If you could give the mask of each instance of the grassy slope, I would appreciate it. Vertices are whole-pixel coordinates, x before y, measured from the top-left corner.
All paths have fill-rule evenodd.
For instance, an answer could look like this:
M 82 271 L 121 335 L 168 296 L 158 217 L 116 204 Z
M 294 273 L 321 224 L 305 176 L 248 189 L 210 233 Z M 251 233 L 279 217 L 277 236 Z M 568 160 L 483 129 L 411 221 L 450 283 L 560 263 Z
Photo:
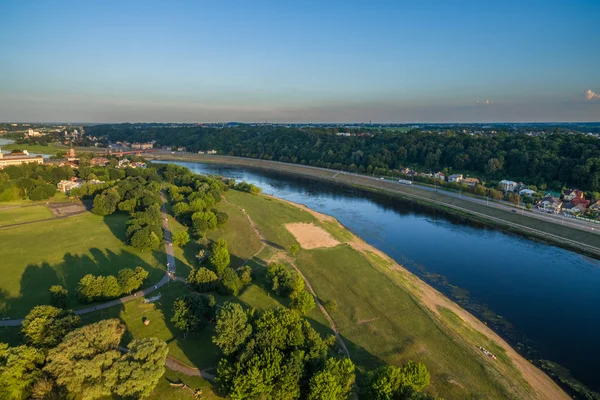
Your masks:
M 54 155 L 58 152 L 64 152 L 69 149 L 65 146 L 60 147 L 53 143 L 51 143 L 47 146 L 12 143 L 10 144 L 6 144 L 1 146 L 2 150 L 27 150 L 29 153 Z
M 148 284 L 159 280 L 164 273 L 165 256 L 163 252 L 151 253 L 138 251 L 124 244 L 122 240 L 124 236 L 128 216 L 124 214 L 117 214 L 104 218 L 88 213 L 81 215 L 9 228 L 0 229 L 0 243 L 2 243 L 2 257 L 0 265 L 0 316 L 22 317 L 35 305 L 49 303 L 48 288 L 55 284 L 64 285 L 70 292 L 70 307 L 81 307 L 76 298 L 75 293 L 78 281 L 87 273 L 102 275 L 116 274 L 121 268 L 141 266 L 147 269 L 150 273 Z
M 50 210 L 44 205 L 38 205 L 40 206 L 23 207 L 8 209 L 0 209 L 0 226 L 5 225 L 14 224 L 44 219 L 53 218 L 54 216 Z
M 366 257 L 345 244 L 328 249 L 300 250 L 295 263 L 310 281 L 321 300 L 335 299 L 339 311 L 331 313 L 349 348 L 352 358 L 361 369 L 370 368 L 382 362 L 398 364 L 410 359 L 424 362 L 432 374 L 432 393 L 447 398 L 505 398 L 509 397 L 500 381 L 499 372 L 483 357 L 460 341 L 416 301 L 407 287 L 391 279 L 374 265 L 374 257 Z M 244 208 L 250 214 L 258 228 L 268 240 L 284 248 L 295 242 L 293 236 L 285 229 L 284 224 L 289 222 L 308 221 L 318 223 L 314 217 L 307 212 L 274 199 L 234 192 L 228 195 L 230 201 Z M 349 237 L 347 233 L 327 223 L 323 226 L 338 238 Z M 515 371 L 514 380 L 521 382 Z
M 13 208 L 16 206 L 21 206 L 41 204 L 46 204 L 47 202 L 51 203 L 56 202 L 62 202 L 69 201 L 68 196 L 61 192 L 57 192 L 54 196 L 49 199 L 40 201 L 24 200 L 16 200 L 8 202 L 0 202 L 0 210 L 7 208 Z

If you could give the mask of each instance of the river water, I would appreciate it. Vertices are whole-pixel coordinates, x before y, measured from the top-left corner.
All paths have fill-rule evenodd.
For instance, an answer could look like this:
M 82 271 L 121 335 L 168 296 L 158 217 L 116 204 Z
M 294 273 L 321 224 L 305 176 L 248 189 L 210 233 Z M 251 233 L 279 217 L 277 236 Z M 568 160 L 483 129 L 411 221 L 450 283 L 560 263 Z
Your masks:
M 197 163 L 177 162 L 197 173 L 219 175 L 249 182 L 261 187 L 264 193 L 302 204 L 320 212 L 333 216 L 365 241 L 388 254 L 404 266 L 478 316 L 506 338 L 529 359 L 549 359 L 569 369 L 574 377 L 596 391 L 600 391 L 600 366 L 600 262 L 560 248 L 469 222 L 410 202 L 343 186 L 266 171 Z

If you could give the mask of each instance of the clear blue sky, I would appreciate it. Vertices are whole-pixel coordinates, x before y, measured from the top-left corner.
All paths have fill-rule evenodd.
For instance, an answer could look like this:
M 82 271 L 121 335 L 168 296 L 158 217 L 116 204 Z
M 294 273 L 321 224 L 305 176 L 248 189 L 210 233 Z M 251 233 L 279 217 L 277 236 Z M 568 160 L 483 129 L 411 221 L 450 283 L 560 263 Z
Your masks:
M 451 121 L 600 121 L 600 0 L 536 0 L 304 1 L 281 0 L 277 1 L 25 1 L 0 1 L 0 121 L 77 121 L 81 122 L 128 121 L 376 121 L 380 122 Z

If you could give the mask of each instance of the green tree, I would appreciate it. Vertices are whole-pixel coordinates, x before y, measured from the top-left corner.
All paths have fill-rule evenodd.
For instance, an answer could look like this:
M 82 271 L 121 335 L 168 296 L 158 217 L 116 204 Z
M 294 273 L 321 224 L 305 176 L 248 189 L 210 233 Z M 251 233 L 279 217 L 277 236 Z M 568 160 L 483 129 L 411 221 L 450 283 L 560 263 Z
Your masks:
M 299 249 L 299 246 L 296 244 L 291 244 L 289 248 L 290 253 L 294 256 L 298 253 Z
M 54 307 L 63 308 L 63 309 L 67 307 L 68 297 L 68 291 L 63 286 L 59 285 L 54 285 L 49 288 L 50 298 L 50 302 Z
M 30 397 L 32 387 L 36 381 L 43 377 L 42 367 L 45 359 L 43 351 L 29 346 L 8 347 L 6 343 L 0 343 L 0 399 L 26 399 Z
M 143 338 L 132 341 L 128 346 L 128 352 L 122 356 L 120 360 L 116 362 L 114 369 L 118 372 L 118 376 L 114 385 L 113 393 L 125 398 L 141 398 L 149 396 L 158 383 L 165 371 L 165 362 L 168 352 L 167 344 L 162 340 L 155 338 Z
M 102 283 L 102 297 L 106 299 L 110 299 L 115 298 L 120 296 L 123 292 L 116 277 L 111 275 L 103 277 Z
M 63 386 L 71 393 L 80 394 L 82 399 L 93 399 L 110 396 L 113 392 L 119 375 L 113 365 L 122 357 L 118 347 L 126 328 L 116 319 L 109 319 L 92 324 L 86 325 L 68 334 L 58 346 L 50 350 L 47 357 L 47 363 L 43 370 L 53 376 L 57 383 Z
M 81 321 L 80 317 L 72 313 L 59 308 L 47 305 L 43 305 L 34 307 L 25 318 L 23 322 L 21 331 L 27 343 L 37 347 L 54 347 L 62 340 L 65 335 L 79 326 Z
M 183 331 L 186 336 L 189 331 L 199 331 L 214 319 L 215 307 L 216 303 L 213 296 L 207 295 L 194 296 L 188 295 L 176 299 L 173 305 L 173 316 L 171 320 L 175 327 Z
M 306 314 L 314 308 L 316 304 L 314 298 L 310 293 L 305 290 L 303 290 L 296 293 L 292 296 L 292 301 L 290 305 L 290 309 L 291 308 L 298 311 L 303 314 Z
M 353 364 L 349 359 L 337 360 L 333 358 L 328 358 L 323 369 L 315 374 L 310 380 L 308 398 L 309 400 L 342 399 L 346 399 L 349 397 L 355 378 L 354 372 L 355 368 Z
M 252 281 L 252 269 L 249 265 L 244 265 L 237 270 L 237 273 L 239 277 L 240 281 L 242 285 L 249 285 Z
M 225 302 L 217 314 L 216 334 L 213 338 L 213 342 L 222 350 L 224 354 L 233 354 L 238 348 L 252 334 L 252 327 L 248 321 L 247 315 L 240 304 Z
M 218 278 L 216 274 L 212 271 L 207 268 L 203 267 L 195 271 L 193 269 L 190 273 L 187 280 L 187 283 L 193 285 L 195 289 L 201 292 L 207 292 L 211 291 L 215 289 L 218 282 Z
M 430 375 L 424 364 L 410 361 L 403 367 L 389 366 L 384 366 L 368 373 L 366 390 L 368 398 L 380 400 L 390 400 L 398 398 L 417 398 L 414 394 L 424 389 L 429 385 L 430 379 Z
M 152 231 L 149 227 L 144 227 L 134 232 L 130 240 L 130 244 L 134 247 L 143 251 L 151 251 L 156 250 L 160 247 L 161 240 L 156 233 Z
M 139 266 L 133 270 L 128 268 L 120 270 L 117 277 L 118 283 L 121 289 L 122 293 L 126 293 L 129 294 L 140 287 L 148 276 L 148 272 L 144 269 Z
M 490 189 L 488 190 L 489 194 L 489 197 L 493 199 L 494 200 L 498 200 L 496 201 L 502 200 L 503 196 L 503 192 L 495 189 Z
M 225 269 L 230 265 L 230 255 L 227 248 L 227 241 L 223 239 L 219 239 L 213 244 L 211 249 L 211 253 L 208 260 L 213 269 L 219 277 Z
M 97 277 L 91 274 L 87 274 L 79 282 L 77 290 L 77 294 L 80 300 L 84 302 L 91 302 L 97 299 L 102 297 L 102 293 L 103 283 L 104 277 L 99 276 Z
M 181 248 L 188 244 L 190 240 L 189 234 L 185 231 L 180 231 L 182 232 L 175 233 L 173 236 L 173 242 Z
M 220 285 L 218 286 L 218 290 L 220 294 L 227 295 L 232 295 L 237 296 L 239 292 L 243 285 L 242 284 L 239 277 L 233 269 L 227 266 L 221 273 L 219 280 Z

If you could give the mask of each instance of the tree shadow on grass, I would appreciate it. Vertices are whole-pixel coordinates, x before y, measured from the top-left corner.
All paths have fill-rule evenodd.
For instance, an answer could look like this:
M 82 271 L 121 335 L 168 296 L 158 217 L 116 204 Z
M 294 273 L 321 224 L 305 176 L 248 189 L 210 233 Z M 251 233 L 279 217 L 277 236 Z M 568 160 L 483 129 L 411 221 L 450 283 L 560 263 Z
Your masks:
M 163 276 L 164 270 L 150 265 L 136 255 L 127 251 L 123 251 L 118 254 L 112 251 L 93 248 L 89 250 L 90 254 L 81 255 L 66 253 L 62 262 L 54 265 L 44 262 L 40 264 L 32 264 L 28 265 L 21 276 L 19 296 L 11 297 L 6 291 L 0 291 L 0 317 L 23 318 L 35 305 L 50 304 L 49 288 L 54 285 L 63 285 L 69 292 L 68 307 L 74 309 L 81 308 L 91 305 L 81 303 L 77 300 L 76 291 L 79 280 L 87 274 L 102 275 L 116 275 L 120 269 L 140 266 L 149 272 L 149 277 L 142 287 L 146 287 L 156 282 Z

